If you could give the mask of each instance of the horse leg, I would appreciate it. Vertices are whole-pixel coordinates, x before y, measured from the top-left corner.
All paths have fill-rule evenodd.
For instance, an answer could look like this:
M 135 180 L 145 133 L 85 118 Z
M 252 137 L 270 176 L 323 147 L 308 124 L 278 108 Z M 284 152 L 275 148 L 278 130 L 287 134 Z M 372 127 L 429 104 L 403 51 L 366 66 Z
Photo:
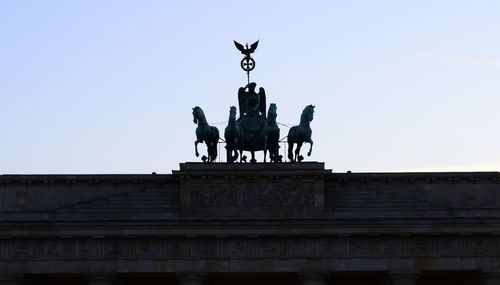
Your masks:
M 211 143 L 207 142 L 206 141 L 207 151 L 207 155 L 208 157 L 207 162 L 212 162 L 213 158 L 213 152 Z
M 312 139 L 309 138 L 308 141 L 309 144 L 310 142 L 310 148 L 307 154 L 309 156 L 310 156 L 312 151 L 313 143 Z
M 266 152 L 269 152 L 269 162 L 273 162 L 273 150 L 271 144 L 272 143 L 267 142 L 267 144 L 265 148 L 264 149 L 264 162 L 266 162 L 266 156 L 267 156 Z
M 275 162 L 274 147 L 275 146 L 271 146 L 269 149 L 268 147 L 269 157 L 270 162 Z
M 212 160 L 212 152 L 211 143 L 207 141 L 206 140 L 207 154 L 207 158 L 208 156 L 207 162 L 211 162 Z
M 264 163 L 266 163 L 267 151 L 267 142 L 264 142 Z
M 238 157 L 238 149 L 235 142 L 234 144 L 234 142 L 227 146 L 226 146 L 228 149 L 228 159 L 227 157 L 228 162 L 233 163 L 237 161 Z
M 273 146 L 272 151 L 272 162 L 279 162 L 277 161 L 278 157 L 278 148 L 275 146 Z
M 235 161 L 237 161 L 238 157 L 238 151 L 235 149 L 233 149 L 234 153 L 234 157 L 233 155 L 232 159 L 233 163 Z
M 279 162 L 279 155 L 280 157 L 279 151 L 280 147 L 278 142 L 277 142 L 274 144 L 273 151 L 274 162 Z
M 195 140 L 194 145 L 195 143 L 195 156 L 198 157 L 199 157 L 199 153 L 197 148 L 198 144 L 199 143 L 203 141 Z
M 303 143 L 302 142 L 298 142 L 297 145 L 295 152 L 295 159 L 300 162 L 299 160 L 300 152 L 301 147 Z
M 213 157 L 212 162 L 215 162 L 218 154 L 218 141 L 216 141 L 212 143 L 212 155 Z
M 209 162 L 213 162 L 216 161 L 217 155 L 217 143 L 211 142 L 212 143 L 208 144 L 207 145 L 209 156 Z
M 290 161 L 290 162 L 294 162 L 293 149 L 293 143 L 289 142 L 288 142 L 288 157 Z
M 270 146 L 266 148 L 266 149 L 269 154 L 269 161 L 272 162 L 273 162 L 273 149 L 271 145 L 272 144 L 267 144 Z
M 234 162 L 233 157 L 233 147 L 228 144 L 227 146 L 226 144 L 226 157 L 227 163 L 232 163 Z

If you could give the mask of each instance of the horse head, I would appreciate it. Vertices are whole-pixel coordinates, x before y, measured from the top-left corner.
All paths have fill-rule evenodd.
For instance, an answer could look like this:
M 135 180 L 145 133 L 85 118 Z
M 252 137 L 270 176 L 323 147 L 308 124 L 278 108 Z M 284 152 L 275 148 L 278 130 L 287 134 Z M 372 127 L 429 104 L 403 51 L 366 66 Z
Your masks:
M 230 109 L 229 118 L 229 122 L 237 120 L 236 119 L 236 115 L 237 111 L 235 106 L 231 106 Z
M 277 116 L 277 108 L 275 103 L 271 103 L 269 106 L 268 110 L 267 119 L 269 121 L 275 121 Z
M 301 122 L 305 121 L 308 122 L 312 121 L 313 119 L 314 110 L 315 106 L 311 105 L 309 105 L 304 108 L 304 109 L 301 116 Z
M 199 119 L 203 116 L 203 110 L 198 106 L 194 106 L 196 107 L 192 108 L 193 110 L 192 115 L 193 113 L 193 121 L 196 125 L 197 124 Z

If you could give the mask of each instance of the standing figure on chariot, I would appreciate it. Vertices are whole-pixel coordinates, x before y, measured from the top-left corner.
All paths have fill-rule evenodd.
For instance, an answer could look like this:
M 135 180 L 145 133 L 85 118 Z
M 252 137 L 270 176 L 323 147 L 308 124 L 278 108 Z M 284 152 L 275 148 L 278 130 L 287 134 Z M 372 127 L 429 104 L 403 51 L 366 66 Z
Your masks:
M 240 116 L 240 120 L 245 116 L 251 116 L 253 117 L 258 116 L 266 118 L 266 96 L 264 88 L 260 86 L 258 94 L 255 92 L 256 84 L 255 82 L 250 82 L 247 86 L 239 88 L 238 93 L 239 108 Z

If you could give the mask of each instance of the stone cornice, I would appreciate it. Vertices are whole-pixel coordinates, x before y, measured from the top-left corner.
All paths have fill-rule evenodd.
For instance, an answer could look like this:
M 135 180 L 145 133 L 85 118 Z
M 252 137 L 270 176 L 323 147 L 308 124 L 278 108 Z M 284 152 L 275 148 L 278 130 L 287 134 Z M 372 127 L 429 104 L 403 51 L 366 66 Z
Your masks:
M 8 185 L 11 184 L 20 183 L 28 185 L 33 184 L 47 184 L 47 185 L 64 183 L 65 184 L 86 183 L 90 184 L 109 183 L 113 184 L 124 183 L 142 184 L 145 183 L 165 183 L 178 181 L 176 178 L 169 174 L 4 174 L 0 176 L 0 184 Z
M 498 183 L 500 180 L 500 172 L 369 172 L 351 173 L 333 173 L 326 177 L 327 181 L 340 182 L 354 182 L 352 181 L 367 183 L 382 182 L 386 183 L 395 182 L 407 182 L 405 183 L 420 182 L 432 183 L 435 182 L 447 182 L 451 183 L 462 182 L 471 182 L 476 183 L 482 181 L 490 181 Z
M 31 268 L 36 269 L 36 262 L 50 261 L 59 266 L 49 266 L 57 271 L 63 268 L 75 270 L 64 266 L 63 262 L 76 261 L 90 260 L 100 263 L 100 268 L 108 268 L 111 273 L 126 263 L 120 261 L 134 262 L 144 260 L 153 262 L 174 260 L 202 264 L 215 261 L 246 261 L 235 269 L 241 272 L 245 263 L 254 261 L 269 267 L 264 261 L 284 262 L 285 268 L 305 269 L 304 264 L 315 260 L 319 261 L 315 271 L 319 273 L 326 269 L 339 268 L 331 265 L 348 262 L 356 269 L 363 271 L 373 269 L 385 271 L 394 268 L 394 262 L 387 262 L 389 258 L 399 262 L 405 260 L 410 263 L 400 263 L 408 269 L 412 269 L 416 265 L 425 269 L 442 270 L 456 268 L 456 263 L 445 262 L 447 258 L 468 260 L 461 265 L 460 269 L 476 270 L 487 262 L 492 266 L 496 266 L 500 244 L 497 238 L 490 236 L 417 236 L 397 237 L 374 236 L 284 237 L 236 237 L 220 236 L 212 238 L 200 238 L 195 236 L 177 237 L 117 237 L 87 237 L 0 239 L 0 262 L 31 261 L 22 268 L 29 273 Z M 182 262 L 170 263 L 172 271 L 182 271 Z M 431 267 L 421 262 L 430 259 L 438 262 Z M 228 266 L 218 265 L 219 270 L 227 272 Z M 157 268 L 164 271 L 163 266 L 153 266 L 148 269 Z M 112 262 L 109 267 L 101 265 L 107 261 Z M 78 271 L 88 272 L 88 267 Z M 408 271 L 398 267 L 399 272 Z M 217 270 L 211 263 L 211 269 Z
M 184 174 L 180 175 L 178 171 L 173 171 L 173 174 L 6 174 L 0 175 L 0 184 L 23 183 L 29 184 L 34 183 L 52 184 L 55 183 L 99 183 L 103 182 L 114 183 L 137 183 L 160 182 L 174 182 L 186 175 L 199 175 L 207 179 L 213 178 L 216 173 L 223 169 L 231 169 L 230 175 L 253 176 L 252 169 L 256 171 L 266 170 L 266 168 L 274 171 L 267 176 L 275 176 L 286 175 L 300 178 L 300 176 L 316 170 L 314 167 L 310 169 L 306 167 L 295 171 L 291 170 L 285 170 L 281 171 L 277 164 L 268 164 L 265 168 L 258 164 L 259 167 L 254 167 L 250 164 L 244 164 L 245 169 L 239 169 L 227 164 L 213 164 L 217 166 L 205 171 L 205 175 L 201 175 L 200 171 L 188 168 Z M 500 172 L 380 172 L 338 173 L 325 170 L 321 172 L 321 176 L 328 181 L 339 182 L 355 181 L 364 182 L 422 182 L 435 182 L 439 181 L 448 182 L 457 182 L 461 181 L 476 182 L 485 181 L 500 182 Z M 304 166 L 308 163 L 301 163 L 296 165 Z

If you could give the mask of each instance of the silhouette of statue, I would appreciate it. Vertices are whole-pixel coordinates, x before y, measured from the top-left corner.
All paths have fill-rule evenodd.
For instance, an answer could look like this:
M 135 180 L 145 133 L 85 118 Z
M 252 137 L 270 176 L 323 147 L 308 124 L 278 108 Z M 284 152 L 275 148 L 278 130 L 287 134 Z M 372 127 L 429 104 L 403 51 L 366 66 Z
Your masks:
M 264 88 L 260 87 L 258 93 L 255 92 L 256 83 L 252 82 L 245 87 L 239 88 L 238 93 L 239 106 L 240 118 L 242 118 L 246 115 L 247 116 L 260 116 L 266 119 L 266 96 Z
M 289 132 L 287 137 L 288 147 L 288 157 L 291 162 L 300 162 L 305 158 L 299 154 L 303 143 L 309 143 L 310 147 L 307 155 L 310 156 L 312 151 L 313 143 L 311 138 L 312 134 L 312 130 L 309 123 L 313 120 L 314 110 L 315 106 L 311 105 L 307 105 L 304 109 L 301 115 L 300 120 L 300 124 L 289 129 Z M 293 147 L 295 143 L 296 145 L 295 153 L 293 151 Z
M 205 162 L 214 162 L 217 157 L 217 145 L 219 138 L 219 132 L 217 128 L 208 124 L 207 120 L 203 111 L 200 107 L 197 106 L 193 108 L 193 122 L 198 125 L 196 129 L 196 139 L 194 143 L 195 145 L 195 154 L 198 158 L 199 154 L 197 146 L 200 143 L 206 142 L 208 157 L 203 155 L 202 160 Z
M 255 67 L 255 61 L 251 56 L 251 54 L 256 50 L 259 40 L 254 43 L 249 47 L 248 48 L 248 43 L 244 46 L 238 42 L 234 41 L 234 43 L 237 48 L 245 57 L 241 60 L 240 65 L 243 70 L 246 71 L 247 75 L 247 83 L 250 83 L 249 78 L 249 74 Z
M 256 49 L 258 45 L 259 41 L 258 40 L 249 47 L 247 42 L 246 47 L 239 43 L 235 41 L 233 41 L 235 45 L 240 52 L 247 57 L 250 57 L 250 53 L 251 55 Z

